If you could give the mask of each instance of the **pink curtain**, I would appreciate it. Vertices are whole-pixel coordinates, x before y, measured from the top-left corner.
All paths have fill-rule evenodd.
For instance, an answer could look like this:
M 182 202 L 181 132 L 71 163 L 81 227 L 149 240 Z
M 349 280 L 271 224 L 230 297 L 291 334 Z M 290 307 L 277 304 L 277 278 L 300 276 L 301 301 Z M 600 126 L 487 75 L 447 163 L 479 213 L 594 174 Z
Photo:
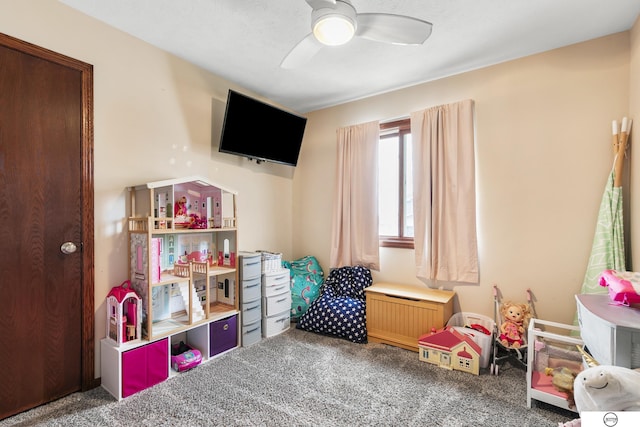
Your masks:
M 411 129 L 413 145 L 414 225 L 414 236 L 417 277 L 427 281 L 448 281 L 478 283 L 479 277 L 476 224 L 474 136 L 473 114 L 474 106 L 472 99 L 432 108 L 411 114 Z
M 333 214 L 330 266 L 335 267 L 362 265 L 374 270 L 379 270 L 378 202 L 378 159 L 379 125 L 378 121 L 337 129 L 338 147 L 337 181 Z

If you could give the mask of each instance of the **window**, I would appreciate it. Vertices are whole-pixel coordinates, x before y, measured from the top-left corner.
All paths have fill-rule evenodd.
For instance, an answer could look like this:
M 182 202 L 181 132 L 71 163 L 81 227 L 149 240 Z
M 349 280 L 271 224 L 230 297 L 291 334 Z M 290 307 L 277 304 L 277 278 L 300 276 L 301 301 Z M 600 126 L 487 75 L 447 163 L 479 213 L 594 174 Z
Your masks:
M 409 118 L 380 125 L 379 164 L 379 206 L 379 230 L 380 246 L 391 247 L 414 248 L 412 170 L 412 150 Z

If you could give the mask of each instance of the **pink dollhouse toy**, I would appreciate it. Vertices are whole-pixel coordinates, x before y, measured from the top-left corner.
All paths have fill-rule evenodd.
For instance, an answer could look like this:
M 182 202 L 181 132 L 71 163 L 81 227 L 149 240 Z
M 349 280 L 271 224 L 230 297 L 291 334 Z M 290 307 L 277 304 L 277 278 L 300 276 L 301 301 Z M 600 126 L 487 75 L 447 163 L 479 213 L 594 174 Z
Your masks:
M 481 347 L 468 336 L 457 331 L 451 327 L 447 327 L 442 330 L 421 336 L 419 339 L 419 360 L 438 365 L 443 368 L 451 370 L 454 369 L 478 375 L 480 366 L 480 358 L 482 351 Z
M 112 288 L 106 298 L 107 314 L 107 326 L 106 337 L 118 346 L 124 343 L 129 342 L 137 341 L 141 339 L 141 331 L 142 303 L 141 299 L 138 295 L 131 287 L 130 281 L 128 280 L 120 285 Z

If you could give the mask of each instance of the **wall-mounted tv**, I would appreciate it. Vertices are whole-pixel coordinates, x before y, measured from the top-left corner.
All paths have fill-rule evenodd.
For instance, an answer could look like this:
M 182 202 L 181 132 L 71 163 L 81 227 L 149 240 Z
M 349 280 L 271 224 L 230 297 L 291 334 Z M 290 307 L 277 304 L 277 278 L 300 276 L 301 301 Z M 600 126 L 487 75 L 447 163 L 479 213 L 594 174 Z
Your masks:
M 298 158 L 307 119 L 267 104 L 229 89 L 219 147 L 220 152 L 229 153 L 254 159 L 258 162 L 267 161 L 293 166 L 297 165 Z

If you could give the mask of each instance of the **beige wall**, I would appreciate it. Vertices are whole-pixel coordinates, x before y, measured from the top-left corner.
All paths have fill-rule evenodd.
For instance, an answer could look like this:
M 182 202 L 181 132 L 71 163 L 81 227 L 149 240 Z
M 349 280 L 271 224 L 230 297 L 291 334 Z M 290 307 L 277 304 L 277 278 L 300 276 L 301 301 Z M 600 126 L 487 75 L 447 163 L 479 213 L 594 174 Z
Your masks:
M 130 36 L 105 25 L 54 0 L 0 0 L 0 32 L 94 65 L 95 127 L 95 263 L 96 376 L 100 375 L 99 340 L 105 336 L 105 297 L 111 287 L 119 284 L 128 277 L 125 218 L 128 214 L 125 206 L 127 187 L 155 180 L 200 175 L 238 192 L 239 250 L 267 249 L 280 251 L 287 255 L 292 252 L 292 228 L 277 224 L 292 224 L 292 168 L 270 164 L 258 166 L 242 158 L 218 153 L 211 147 L 212 108 L 223 108 L 229 87 L 247 91 Z
M 294 253 L 298 256 L 315 254 L 327 271 L 329 261 L 332 199 L 335 177 L 335 132 L 338 127 L 373 120 L 383 120 L 407 115 L 413 111 L 470 98 L 476 102 L 476 150 L 479 248 L 481 281 L 479 285 L 437 284 L 457 292 L 457 310 L 475 312 L 494 317 L 492 285 L 497 284 L 506 299 L 526 301 L 526 288 L 532 289 L 538 317 L 571 324 L 575 310 L 574 294 L 580 291 L 591 247 L 599 205 L 613 158 L 610 142 L 611 121 L 629 114 L 629 33 L 625 32 L 393 92 L 310 113 L 299 169 L 294 179 Z M 381 271 L 374 273 L 374 279 L 425 286 L 414 277 L 414 250 L 381 248 Z

